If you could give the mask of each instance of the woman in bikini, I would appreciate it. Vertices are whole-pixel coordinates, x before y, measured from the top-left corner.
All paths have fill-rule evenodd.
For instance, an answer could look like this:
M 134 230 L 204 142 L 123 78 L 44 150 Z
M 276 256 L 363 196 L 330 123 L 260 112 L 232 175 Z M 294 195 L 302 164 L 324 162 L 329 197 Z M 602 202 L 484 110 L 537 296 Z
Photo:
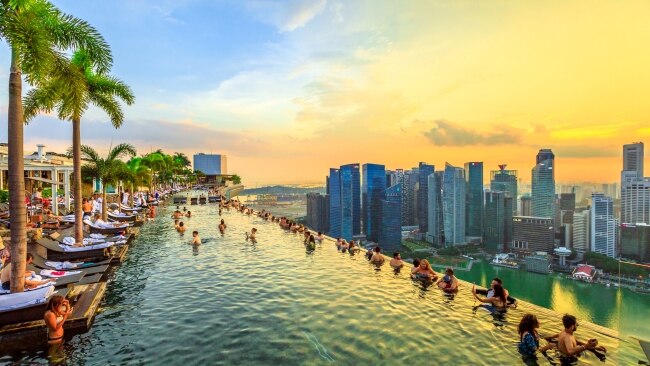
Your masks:
M 44 320 L 48 329 L 48 344 L 57 344 L 63 342 L 64 330 L 63 325 L 73 310 L 68 301 L 59 295 L 55 295 L 50 298 L 44 317 Z

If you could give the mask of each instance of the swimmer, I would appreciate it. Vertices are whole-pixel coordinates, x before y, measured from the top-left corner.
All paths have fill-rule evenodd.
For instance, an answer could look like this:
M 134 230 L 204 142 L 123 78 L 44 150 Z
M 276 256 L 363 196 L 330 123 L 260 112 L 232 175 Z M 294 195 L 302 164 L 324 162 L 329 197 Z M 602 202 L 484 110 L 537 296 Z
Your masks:
M 393 255 L 393 257 L 389 263 L 391 267 L 396 269 L 401 268 L 404 266 L 404 263 L 399 252 L 394 252 Z
M 218 225 L 220 233 L 223 234 L 225 233 L 225 230 L 227 227 L 225 223 L 224 219 L 221 219 L 219 226 Z
M 437 282 L 438 287 L 442 289 L 446 292 L 456 292 L 458 289 L 459 280 L 454 276 L 453 268 L 447 268 L 444 277 Z M 476 293 L 475 288 L 474 289 L 474 293 Z
M 178 229 L 179 224 L 179 220 L 177 219 L 175 219 L 174 222 L 174 228 L 177 229 Z
M 182 221 L 180 221 L 178 226 L 176 230 L 180 233 L 184 233 L 186 231 L 186 227 Z
M 356 245 L 354 241 L 352 241 L 349 243 L 348 250 L 349 254 L 353 255 L 359 252 L 361 249 L 357 246 Z
M 374 252 L 372 257 L 371 258 L 371 262 L 374 264 L 380 265 L 384 263 L 385 259 L 383 255 L 381 253 L 381 249 L 378 245 L 374 248 Z
M 246 234 L 246 238 L 247 240 L 256 241 L 256 236 L 257 230 L 256 228 L 252 228 L 250 233 L 247 232 Z
M 503 287 L 498 284 L 494 286 L 494 297 L 482 298 L 477 295 L 475 286 L 473 286 L 472 291 L 473 296 L 482 303 L 489 304 L 485 306 L 490 312 L 495 313 L 505 313 L 507 310 L 507 299 Z M 440 287 L 444 289 L 446 288 Z
M 520 338 L 518 346 L 518 350 L 525 364 L 537 364 L 537 352 L 544 352 L 555 347 L 554 343 L 550 343 L 545 346 L 541 347 L 539 343 L 540 338 L 537 329 L 540 327 L 539 322 L 535 315 L 531 314 L 525 314 L 521 320 L 518 329 L 519 336 Z
M 414 270 L 413 274 L 415 278 L 423 279 L 436 280 L 438 276 L 437 275 L 433 270 L 430 265 L 428 261 L 425 259 L 423 259 L 419 262 L 419 266 Z
M 188 210 L 186 214 L 184 215 L 188 218 L 192 217 L 192 215 L 191 211 Z
M 198 231 L 194 231 L 192 232 L 193 238 L 192 243 L 190 244 L 195 245 L 199 245 L 201 244 L 201 240 L 198 234 L 199 234 Z
M 320 244 L 325 239 L 323 233 L 319 231 L 317 234 L 316 238 L 315 236 L 315 241 L 319 243 Z
M 315 237 L 312 235 L 311 234 L 306 244 L 305 245 L 306 248 L 308 253 L 314 252 L 316 248 L 316 244 Z
M 44 320 L 47 327 L 48 344 L 57 344 L 63 342 L 64 332 L 64 324 L 73 311 L 73 307 L 69 303 L 63 296 L 57 295 L 53 295 L 50 299 L 47 305 L 46 311 L 44 315 Z
M 344 253 L 348 250 L 350 246 L 348 242 L 344 239 L 343 238 L 341 244 L 340 249 L 342 253 Z

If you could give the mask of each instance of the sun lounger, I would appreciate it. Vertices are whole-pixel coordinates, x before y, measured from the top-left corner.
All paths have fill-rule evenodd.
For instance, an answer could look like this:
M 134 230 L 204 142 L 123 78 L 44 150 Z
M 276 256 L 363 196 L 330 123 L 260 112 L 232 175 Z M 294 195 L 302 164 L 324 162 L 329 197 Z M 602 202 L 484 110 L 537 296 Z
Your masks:
M 47 249 L 46 259 L 50 261 L 77 261 L 75 260 L 99 261 L 104 260 L 108 257 L 106 248 L 112 246 L 112 243 L 105 243 L 103 246 L 97 245 L 87 248 L 81 247 L 77 249 L 70 249 L 66 250 L 56 241 L 44 238 L 37 240 L 37 243 Z
M 61 270 L 65 271 L 70 270 L 74 271 L 79 269 L 83 269 L 87 271 L 87 273 L 94 274 L 94 273 L 105 272 L 109 266 L 110 260 L 105 260 L 97 262 L 60 262 L 48 260 L 36 254 L 33 254 L 34 258 L 32 263 L 38 268 L 55 270 Z
M 84 220 L 84 224 L 89 226 L 90 230 L 91 233 L 112 234 L 116 234 L 121 232 L 125 232 L 128 227 L 128 224 L 124 224 L 123 226 L 115 227 L 110 227 L 106 228 L 97 226 L 88 220 Z
M 60 289 L 55 291 L 53 285 L 48 285 L 35 289 L 26 291 L 21 293 L 17 293 L 0 295 L 0 326 L 38 320 L 42 320 L 44 315 L 48 300 L 53 295 L 60 295 L 64 297 L 68 294 L 69 288 Z
M 199 200 L 199 204 L 206 204 L 207 202 L 207 201 L 206 197 L 200 197 Z
M 87 273 L 82 270 L 78 270 L 73 273 L 69 275 L 59 276 L 51 275 L 53 276 L 46 276 L 41 274 L 44 270 L 38 268 L 32 265 L 28 265 L 27 269 L 35 272 L 39 276 L 43 279 L 51 278 L 55 278 L 56 282 L 54 284 L 55 287 L 58 288 L 62 287 L 79 282 Z
M 112 213 L 109 212 L 107 216 L 110 220 L 124 222 L 132 222 L 136 221 L 137 217 L 136 215 L 116 215 Z

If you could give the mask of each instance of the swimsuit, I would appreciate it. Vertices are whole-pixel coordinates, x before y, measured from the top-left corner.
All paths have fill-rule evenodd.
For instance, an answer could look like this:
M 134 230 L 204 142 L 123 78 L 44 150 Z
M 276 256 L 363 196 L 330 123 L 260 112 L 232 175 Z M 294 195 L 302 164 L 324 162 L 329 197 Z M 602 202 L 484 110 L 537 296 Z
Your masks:
M 50 337 L 49 332 L 49 328 L 48 331 L 48 341 L 55 341 L 63 338 L 63 335 L 54 338 Z M 60 315 L 56 317 L 56 324 L 59 325 L 63 320 L 63 316 Z

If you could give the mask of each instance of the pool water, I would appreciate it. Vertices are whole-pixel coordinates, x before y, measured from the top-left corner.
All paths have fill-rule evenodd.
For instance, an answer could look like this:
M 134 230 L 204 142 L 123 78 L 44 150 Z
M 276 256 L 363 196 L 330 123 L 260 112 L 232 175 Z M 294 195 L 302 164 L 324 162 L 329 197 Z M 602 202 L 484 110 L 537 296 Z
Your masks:
M 61 364 L 80 365 L 354 365 L 513 365 L 522 364 L 517 352 L 517 324 L 522 315 L 535 307 L 523 303 L 502 321 L 496 321 L 485 311 L 474 312 L 470 286 L 464 283 L 455 298 L 449 298 L 436 289 L 411 280 L 406 272 L 395 274 L 387 264 L 379 269 L 368 263 L 362 255 L 338 254 L 333 242 L 326 241 L 312 254 L 306 253 L 300 235 L 285 232 L 275 223 L 266 222 L 257 217 L 224 210 L 222 217 L 228 226 L 224 236 L 219 235 L 217 205 L 187 206 L 195 216 L 184 220 L 189 230 L 183 236 L 174 231 L 170 207 L 160 209 L 156 220 L 142 227 L 140 235 L 133 243 L 127 259 L 108 286 L 103 308 L 90 332 L 75 336 L 66 343 Z M 582 321 L 577 336 L 583 339 L 596 338 L 610 350 L 606 365 L 635 364 L 644 357 L 636 344 L 603 335 L 587 323 Z M 48 363 L 46 352 L 41 350 L 0 358 L 0 362 Z M 560 330 L 560 318 L 549 312 L 540 312 L 541 333 L 553 333 Z M 205 243 L 197 248 L 189 245 L 192 230 L 198 230 Z M 258 228 L 258 243 L 246 242 L 244 233 L 254 227 Z M 604 365 L 590 353 L 581 359 L 581 365 Z M 540 356 L 540 365 L 550 364 Z

